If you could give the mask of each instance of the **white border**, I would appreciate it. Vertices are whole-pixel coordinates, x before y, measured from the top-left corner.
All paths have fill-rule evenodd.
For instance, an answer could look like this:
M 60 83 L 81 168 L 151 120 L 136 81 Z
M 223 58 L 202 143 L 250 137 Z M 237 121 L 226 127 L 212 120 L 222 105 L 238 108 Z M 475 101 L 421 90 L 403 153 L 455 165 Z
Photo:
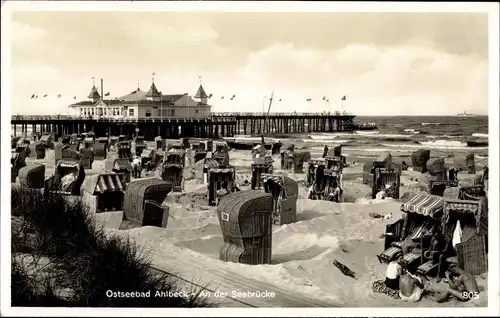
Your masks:
M 240 2 L 233 1 L 223 2 L 198 1 L 194 2 L 142 2 L 80 1 L 76 2 L 62 1 L 52 2 L 8 1 L 2 3 L 1 22 L 1 63 L 2 70 L 1 89 L 1 117 L 3 129 L 1 133 L 2 156 L 1 165 L 2 172 L 1 202 L 2 206 L 1 219 L 1 293 L 1 310 L 3 315 L 16 316 L 184 316 L 310 316 L 410 316 L 496 316 L 499 312 L 499 232 L 496 227 L 499 223 L 499 205 L 498 201 L 499 185 L 499 79 L 499 3 L 462 3 L 372 2 Z M 104 309 L 82 308 L 10 308 L 10 234 L 10 189 L 10 151 L 7 145 L 10 145 L 10 128 L 11 108 L 11 89 L 10 12 L 15 11 L 35 11 L 215 11 L 236 12 L 240 11 L 261 12 L 481 12 L 489 14 L 489 147 L 490 189 L 489 223 L 490 227 L 489 240 L 488 308 L 482 308 L 407 308 L 282 308 L 236 309 L 232 308 L 210 309 Z

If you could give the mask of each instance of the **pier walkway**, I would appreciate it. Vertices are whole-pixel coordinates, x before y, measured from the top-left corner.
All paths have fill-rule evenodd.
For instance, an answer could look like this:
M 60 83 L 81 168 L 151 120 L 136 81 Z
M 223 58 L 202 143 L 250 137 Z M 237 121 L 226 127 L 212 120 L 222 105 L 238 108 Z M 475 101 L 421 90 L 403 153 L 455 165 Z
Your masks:
M 11 124 L 14 129 L 14 134 L 19 133 L 19 126 L 21 134 L 27 134 L 29 125 L 31 132 L 52 132 L 59 136 L 93 131 L 99 136 L 108 135 L 133 135 L 139 128 L 139 134 L 145 136 L 146 139 L 152 139 L 157 136 L 168 138 L 195 137 L 207 138 L 224 137 L 232 137 L 239 134 L 251 135 L 256 134 L 326 132 L 342 132 L 363 129 L 376 129 L 375 125 L 366 125 L 360 126 L 354 123 L 355 115 L 345 114 L 313 113 L 272 113 L 268 115 L 264 113 L 212 113 L 210 117 L 200 118 L 156 117 L 136 119 L 132 118 L 111 118 L 85 117 L 76 117 L 64 115 L 45 116 L 41 115 L 12 115 Z

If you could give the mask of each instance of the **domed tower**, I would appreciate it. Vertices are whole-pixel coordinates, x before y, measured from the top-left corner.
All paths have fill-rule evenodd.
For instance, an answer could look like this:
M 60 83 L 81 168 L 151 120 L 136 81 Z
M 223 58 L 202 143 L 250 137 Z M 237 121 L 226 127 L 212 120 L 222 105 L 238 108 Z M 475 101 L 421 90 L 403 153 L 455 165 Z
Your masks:
M 96 87 L 95 86 L 95 82 L 94 78 L 92 78 L 93 82 L 93 86 L 88 96 L 89 99 L 92 100 L 93 103 L 97 103 L 101 98 L 101 97 Z
M 153 73 L 152 82 L 151 86 L 147 94 L 146 95 L 147 100 L 154 101 L 160 101 L 162 96 L 162 95 L 158 90 L 155 85 L 154 81 L 154 77 L 155 73 Z

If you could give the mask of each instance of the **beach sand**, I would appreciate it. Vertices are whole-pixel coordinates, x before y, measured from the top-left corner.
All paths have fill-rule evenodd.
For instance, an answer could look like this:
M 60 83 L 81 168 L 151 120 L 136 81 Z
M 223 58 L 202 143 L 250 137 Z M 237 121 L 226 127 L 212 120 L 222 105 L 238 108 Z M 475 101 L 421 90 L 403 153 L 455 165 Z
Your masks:
M 345 203 L 340 204 L 324 201 L 316 201 L 305 199 L 307 190 L 301 185 L 297 205 L 297 223 L 273 227 L 272 264 L 252 266 L 219 261 L 219 249 L 223 241 L 215 207 L 209 207 L 204 195 L 206 187 L 191 179 L 186 181 L 186 192 L 169 195 L 165 201 L 170 207 L 170 216 L 167 228 L 144 227 L 127 230 L 118 230 L 123 216 L 122 212 L 103 213 L 96 215 L 96 220 L 112 234 L 133 238 L 150 255 L 153 267 L 176 274 L 182 278 L 214 290 L 225 291 L 231 295 L 233 290 L 246 291 L 275 291 L 275 298 L 240 297 L 238 301 L 222 301 L 220 306 L 243 306 L 304 307 L 308 306 L 355 307 L 404 307 L 487 306 L 487 273 L 478 278 L 478 283 L 484 291 L 479 299 L 463 303 L 453 300 L 438 305 L 429 295 L 416 304 L 409 304 L 372 291 L 371 286 L 373 282 L 384 278 L 387 265 L 379 263 L 376 255 L 383 251 L 385 227 L 403 216 L 399 200 L 373 200 L 369 198 L 370 188 L 362 183 L 362 159 L 352 155 L 347 160 L 359 162 L 357 166 L 345 168 L 343 172 Z M 232 150 L 230 154 L 231 162 L 237 169 L 236 183 L 243 191 L 250 187 L 243 182 L 251 180 L 251 156 L 249 151 Z M 402 171 L 400 193 L 426 189 L 429 176 L 415 171 Z M 47 177 L 54 172 L 54 151 L 48 151 L 45 159 L 35 161 L 45 164 Z M 87 176 L 104 172 L 104 161 L 94 161 L 92 168 L 85 171 Z M 356 273 L 356 278 L 345 276 L 333 263 L 335 259 Z M 473 184 L 474 175 L 459 174 L 460 184 Z M 298 181 L 305 179 L 305 174 L 287 174 Z M 373 212 L 383 216 L 393 214 L 390 219 L 372 217 Z M 275 155 L 275 171 L 279 171 L 279 158 Z M 187 168 L 185 176 L 191 175 Z

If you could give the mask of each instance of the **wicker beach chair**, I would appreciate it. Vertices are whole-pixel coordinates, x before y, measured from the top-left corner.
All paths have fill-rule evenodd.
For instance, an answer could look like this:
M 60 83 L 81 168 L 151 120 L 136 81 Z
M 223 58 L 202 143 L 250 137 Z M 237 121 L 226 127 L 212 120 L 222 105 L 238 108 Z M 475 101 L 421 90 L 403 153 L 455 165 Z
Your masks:
M 258 158 L 254 160 L 254 161 L 251 165 L 252 176 L 251 179 L 251 189 L 259 189 L 261 185 L 261 175 L 264 174 L 272 174 L 273 172 L 273 161 L 272 157 L 268 156 L 267 156 L 263 158 Z
M 196 174 L 196 178 L 197 182 L 203 184 L 207 184 L 208 182 L 208 171 L 211 169 L 216 169 L 220 167 L 220 165 L 218 161 L 212 158 L 208 157 L 204 159 L 199 161 L 195 164 Z
M 25 152 L 17 153 L 19 152 L 12 151 L 11 154 L 11 182 L 15 183 L 20 169 L 26 166 L 25 157 Z
M 131 143 L 128 141 L 120 141 L 118 144 L 118 157 L 122 159 L 126 159 L 131 160 L 132 158 Z
M 11 149 L 15 149 L 17 147 L 18 141 L 22 138 L 19 136 L 14 136 L 16 137 L 12 137 L 11 140 Z
M 147 147 L 147 145 L 144 140 L 144 136 L 137 136 L 134 141 L 133 145 L 134 151 L 133 151 L 136 156 L 141 156 L 141 154 Z
M 218 205 L 219 199 L 218 194 L 218 190 L 225 189 L 227 193 L 231 193 L 234 191 L 235 169 L 231 166 L 223 168 L 212 168 L 208 169 L 207 178 L 208 185 L 207 189 L 209 205 L 214 206 Z
M 317 182 L 321 192 L 324 190 L 323 181 L 324 171 L 326 168 L 326 163 L 324 159 L 320 159 L 312 159 L 308 161 L 306 173 L 306 183 L 307 187 L 311 187 L 313 185 Z
M 263 186 L 265 192 L 271 194 L 273 198 L 273 224 L 280 225 L 294 223 L 296 222 L 296 204 L 298 196 L 298 182 L 288 177 L 269 174 L 262 174 L 261 177 Z
M 169 209 L 163 202 L 172 188 L 172 183 L 153 178 L 141 179 L 133 181 L 128 185 L 124 202 L 124 220 L 130 220 L 140 222 L 142 226 L 147 226 L 166 227 L 169 215 Z
M 419 250 L 414 250 L 414 254 L 421 255 L 430 244 L 430 239 L 434 231 L 438 230 L 439 222 L 443 211 L 444 199 L 438 196 L 434 196 L 426 193 L 421 193 L 407 192 L 401 198 L 402 203 L 401 210 L 407 214 L 402 220 L 399 220 L 386 228 L 384 252 L 377 256 L 380 262 L 390 263 L 398 252 L 402 251 L 403 244 L 411 242 L 416 243 Z M 416 257 L 409 255 L 405 261 L 409 265 L 415 265 Z
M 114 173 L 104 173 L 86 177 L 82 186 L 82 200 L 90 210 L 93 213 L 99 213 L 111 211 L 122 211 L 125 192 L 125 187 L 123 184 L 121 175 Z
M 45 180 L 45 191 L 52 191 L 67 195 L 72 195 L 79 196 L 81 187 L 85 178 L 85 173 L 83 165 L 80 160 L 65 159 L 61 159 L 56 163 L 55 174 Z M 65 182 L 64 177 L 69 176 L 67 175 L 71 175 L 72 179 L 71 181 Z
M 108 158 L 105 162 L 105 171 L 108 172 L 113 172 L 117 174 L 121 174 L 123 177 L 122 182 L 126 184 L 131 182 L 132 166 L 129 160 L 128 159 L 118 158 Z
M 154 139 L 156 150 L 159 151 L 166 151 L 166 140 L 161 137 L 162 136 L 158 136 Z
M 392 168 L 375 168 L 373 172 L 372 193 L 372 199 L 375 199 L 376 195 L 380 190 L 384 189 L 387 184 L 391 185 L 390 191 L 386 191 L 388 197 L 392 197 L 394 199 L 399 199 L 400 195 L 400 181 L 401 173 L 400 169 L 393 166 Z
M 93 151 L 94 153 L 94 159 L 97 160 L 105 160 L 107 157 L 108 147 L 109 141 L 107 137 L 100 137 L 94 145 Z
M 271 195 L 257 190 L 250 190 L 230 194 L 222 199 L 217 209 L 217 212 L 222 232 L 224 242 L 220 249 L 220 258 L 222 261 L 239 263 L 252 265 L 265 264 L 270 264 L 272 255 L 272 214 L 273 200 Z
M 37 159 L 37 160 L 41 159 L 45 159 L 46 151 L 45 152 L 45 147 L 43 143 L 39 141 L 34 141 L 34 142 L 30 144 L 30 157 L 33 159 Z
M 24 167 L 20 168 L 18 173 L 19 183 L 27 187 L 37 189 L 43 189 L 45 180 L 45 165 L 34 163 L 29 163 Z
M 28 144 L 22 143 L 24 144 L 18 144 L 16 148 L 15 147 L 15 152 L 19 153 L 23 153 L 24 158 L 28 158 L 30 156 L 31 152 L 31 150 Z
M 92 165 L 94 160 L 94 154 L 92 148 L 84 147 L 86 148 L 81 148 L 79 152 L 80 152 L 80 156 L 82 164 L 85 170 L 86 169 L 92 169 Z
M 488 206 L 486 197 L 482 197 L 477 200 L 464 200 L 446 199 L 444 204 L 442 222 L 443 233 L 449 237 L 451 236 L 457 224 L 457 220 L 461 220 L 462 230 L 461 242 L 456 245 L 456 257 L 454 261 L 464 270 L 474 275 L 478 275 L 487 271 L 487 253 L 488 231 Z
M 54 143 L 54 139 L 52 135 L 53 134 L 45 134 L 40 137 L 40 141 L 44 144 L 45 148 L 52 149 L 54 149 L 55 144 Z
M 272 143 L 271 150 L 271 154 L 274 155 L 279 155 L 281 150 L 282 144 L 281 142 L 274 142 L 276 143 Z
M 427 172 L 427 167 L 426 165 L 430 157 L 430 150 L 426 149 L 419 149 L 412 154 L 411 158 L 412 162 L 413 170 L 416 171 L 423 173 Z
M 144 149 L 141 153 L 140 158 L 141 156 L 141 162 L 142 168 L 147 169 L 145 170 L 150 170 L 150 163 L 152 160 L 154 156 L 155 152 L 155 150 L 151 149 Z

